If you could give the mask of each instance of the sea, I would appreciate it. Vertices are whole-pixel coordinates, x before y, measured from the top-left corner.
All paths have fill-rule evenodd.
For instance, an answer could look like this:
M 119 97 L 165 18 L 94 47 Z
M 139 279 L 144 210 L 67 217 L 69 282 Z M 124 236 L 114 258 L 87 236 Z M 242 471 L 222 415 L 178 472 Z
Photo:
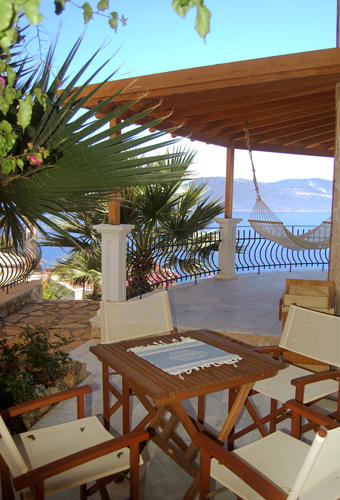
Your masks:
M 290 231 L 292 227 L 296 228 L 303 227 L 307 230 L 317 226 L 330 217 L 331 213 L 319 212 L 279 212 L 275 214 L 284 224 Z M 42 255 L 41 266 L 43 270 L 51 268 L 56 262 L 61 260 L 67 255 L 71 248 L 67 247 L 56 247 L 42 246 Z M 238 230 L 241 227 L 249 227 L 248 219 L 250 215 L 248 212 L 233 212 L 233 218 L 240 218 L 244 220 L 237 226 Z M 218 224 L 213 224 L 210 228 L 217 228 Z

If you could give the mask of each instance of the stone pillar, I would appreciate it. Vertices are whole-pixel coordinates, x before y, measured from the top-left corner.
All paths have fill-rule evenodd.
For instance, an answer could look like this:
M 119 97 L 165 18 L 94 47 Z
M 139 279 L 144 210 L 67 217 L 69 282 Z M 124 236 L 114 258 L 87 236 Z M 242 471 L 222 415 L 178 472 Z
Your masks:
M 218 265 L 221 272 L 215 275 L 215 278 L 225 280 L 239 279 L 235 271 L 236 234 L 236 226 L 244 219 L 236 218 L 215 218 L 215 222 L 219 223 L 220 229 L 221 242 L 219 248 L 219 254 Z
M 122 302 L 126 301 L 126 235 L 135 227 L 132 225 L 121 225 L 102 224 L 93 226 L 95 230 L 102 234 L 102 301 Z

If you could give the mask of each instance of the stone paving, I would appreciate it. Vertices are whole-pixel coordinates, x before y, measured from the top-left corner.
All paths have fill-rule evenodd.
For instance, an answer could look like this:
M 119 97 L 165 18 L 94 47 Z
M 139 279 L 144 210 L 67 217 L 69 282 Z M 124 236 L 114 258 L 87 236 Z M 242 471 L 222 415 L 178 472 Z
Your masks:
M 88 321 L 95 315 L 100 306 L 98 301 L 77 301 L 46 300 L 36 303 L 32 303 L 25 306 L 18 312 L 4 318 L 0 324 L 0 339 L 7 338 L 9 345 L 17 342 L 25 327 L 29 324 L 35 326 L 41 325 L 51 341 L 55 340 L 54 335 L 57 333 L 71 341 L 63 350 L 67 352 L 72 351 L 86 342 L 91 339 L 91 325 Z

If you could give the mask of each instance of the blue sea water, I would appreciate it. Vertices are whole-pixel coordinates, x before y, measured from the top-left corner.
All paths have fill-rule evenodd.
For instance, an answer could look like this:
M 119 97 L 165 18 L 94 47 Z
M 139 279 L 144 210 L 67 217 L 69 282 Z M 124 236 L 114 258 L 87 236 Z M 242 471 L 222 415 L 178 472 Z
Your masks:
M 297 227 L 302 226 L 308 228 L 312 228 L 317 226 L 330 217 L 330 213 L 318 212 L 300 212 L 296 213 L 290 212 L 284 212 L 275 214 L 290 230 L 292 226 Z M 44 270 L 53 266 L 56 261 L 61 259 L 69 252 L 70 248 L 68 247 L 63 248 L 57 247 L 44 247 L 42 249 L 42 258 L 41 265 Z M 242 218 L 243 220 L 238 226 L 238 228 L 244 226 L 249 227 L 248 218 L 250 214 L 246 212 L 233 212 L 233 218 Z

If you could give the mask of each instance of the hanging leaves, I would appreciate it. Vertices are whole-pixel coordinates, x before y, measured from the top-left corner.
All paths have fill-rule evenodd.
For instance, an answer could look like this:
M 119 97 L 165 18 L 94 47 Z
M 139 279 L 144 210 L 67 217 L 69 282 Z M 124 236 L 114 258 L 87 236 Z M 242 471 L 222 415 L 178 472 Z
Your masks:
M 199 35 L 205 40 L 206 35 L 210 32 L 210 19 L 211 15 L 210 12 L 205 5 L 203 0 L 173 0 L 172 5 L 173 9 L 177 12 L 177 14 L 184 18 L 188 12 L 191 8 L 196 7 L 197 9 L 195 28 Z

